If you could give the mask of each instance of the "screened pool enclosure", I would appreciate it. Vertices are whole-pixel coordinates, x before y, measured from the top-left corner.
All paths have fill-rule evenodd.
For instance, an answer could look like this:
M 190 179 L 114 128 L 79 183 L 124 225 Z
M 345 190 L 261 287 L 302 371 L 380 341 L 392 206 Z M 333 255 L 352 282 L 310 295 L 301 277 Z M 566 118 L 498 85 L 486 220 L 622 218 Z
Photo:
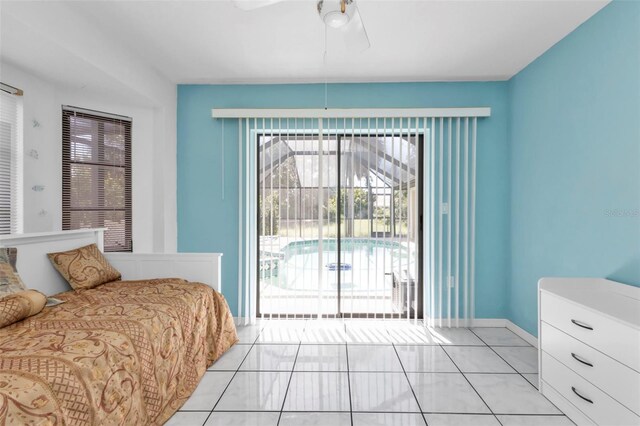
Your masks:
M 269 130 L 257 133 L 258 251 L 258 314 L 262 316 L 383 317 L 416 316 L 420 309 L 416 281 L 420 273 L 419 250 L 420 246 L 421 188 L 419 145 L 422 135 L 387 130 L 375 133 L 348 129 L 336 122 L 332 127 L 344 129 L 320 133 L 300 130 L 285 132 Z

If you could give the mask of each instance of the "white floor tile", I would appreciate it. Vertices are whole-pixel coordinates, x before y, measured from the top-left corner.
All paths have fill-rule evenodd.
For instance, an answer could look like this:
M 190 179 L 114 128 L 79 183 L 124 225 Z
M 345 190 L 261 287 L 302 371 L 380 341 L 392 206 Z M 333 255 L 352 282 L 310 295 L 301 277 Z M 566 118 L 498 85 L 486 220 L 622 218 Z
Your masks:
M 227 385 L 233 376 L 234 372 L 206 372 L 195 391 L 187 401 L 181 408 L 181 410 L 204 411 L 211 411 L 222 394 Z
M 251 348 L 251 345 L 241 345 L 237 344 L 232 347 L 226 352 L 212 365 L 207 369 L 211 371 L 223 370 L 232 371 L 236 371 L 240 365 Z
M 530 346 L 527 342 L 519 337 L 514 333 L 506 328 L 502 327 L 488 327 L 484 328 L 474 328 L 473 332 L 477 334 L 487 345 L 492 346 Z
M 223 411 L 270 411 L 281 410 L 290 376 L 289 372 L 241 372 L 236 374 L 216 407 L 216 410 Z
M 249 326 L 237 326 L 236 329 L 238 336 L 239 340 L 239 344 L 253 344 L 257 338 L 261 331 L 263 327 L 262 325 L 251 325 Z
M 462 328 L 428 328 L 429 331 L 433 337 L 435 343 L 442 345 L 477 345 L 482 346 L 486 344 L 468 329 Z
M 172 426 L 201 426 L 215 405 L 215 410 L 206 422 L 207 426 L 242 425 L 277 426 L 283 404 L 282 425 L 315 425 L 338 426 L 352 424 L 349 410 L 353 404 L 353 424 L 357 426 L 382 425 L 425 426 L 425 420 L 418 410 L 423 409 L 429 426 L 448 425 L 498 426 L 497 420 L 492 416 L 486 404 L 496 413 L 504 426 L 527 426 L 531 425 L 570 426 L 571 422 L 537 391 L 537 350 L 506 328 L 478 328 L 470 329 L 428 328 L 402 321 L 348 320 L 268 320 L 252 326 L 237 327 L 241 342 L 233 347 L 211 366 L 191 398 L 166 424 Z M 457 372 L 459 366 L 467 378 Z
M 284 329 L 296 329 L 302 331 L 307 327 L 308 321 L 307 319 L 293 319 L 273 319 L 264 321 L 264 329 L 269 329 L 269 328 L 281 330 Z
M 243 362 L 240 367 L 241 371 L 253 370 L 264 371 L 292 371 L 298 349 L 298 345 L 274 344 L 262 344 L 260 345 L 254 345 Z
M 297 413 L 283 412 L 282 417 L 278 426 L 351 426 L 351 418 L 350 413 Z
M 351 394 L 352 398 L 353 411 L 380 412 L 419 412 L 419 408 L 404 373 L 350 373 Z
M 331 321 L 323 325 L 323 323 L 318 321 L 308 321 L 308 324 L 305 328 L 304 332 L 301 336 L 301 340 L 302 344 L 344 344 L 347 340 L 344 324 L 340 321 Z
M 341 373 L 333 372 L 294 372 L 289 387 L 285 401 L 284 407 L 284 411 L 306 411 L 310 412 L 331 411 L 350 411 L 348 374 L 345 372 Z
M 353 413 L 353 425 L 356 426 L 425 426 L 426 424 L 422 415 L 417 413 Z
M 373 372 L 378 371 L 395 371 L 402 372 L 402 367 L 393 346 L 389 345 L 348 345 L 347 349 L 349 365 L 349 371 L 369 371 Z
M 496 414 L 561 414 L 553 405 L 522 377 L 516 374 L 468 374 L 467 377 L 477 391 Z
M 532 346 L 524 347 L 501 347 L 497 346 L 492 348 L 507 362 L 520 373 L 526 373 L 530 374 L 538 372 L 538 350 Z
M 347 371 L 347 352 L 346 345 L 303 345 L 300 346 L 295 366 L 295 371 Z
M 191 412 L 176 412 L 165 424 L 165 426 L 202 426 L 207 419 L 211 411 Z
M 438 346 L 410 345 L 397 345 L 396 350 L 401 361 L 402 365 L 407 372 L 458 372 L 458 369 L 445 352 L 442 347 Z
M 498 418 L 503 426 L 574 426 L 573 422 L 565 416 L 529 416 L 507 415 L 499 415 Z
M 395 326 L 387 329 L 390 341 L 397 345 L 437 345 L 433 337 L 425 327 L 419 325 L 407 324 L 402 327 Z
M 265 327 L 257 338 L 256 343 L 275 343 L 300 344 L 304 331 L 294 328 L 284 328 L 280 329 L 272 326 L 270 327 Z
M 259 426 L 277 426 L 280 413 L 278 412 L 213 412 L 204 426 Z
M 390 344 L 391 342 L 389 335 L 387 332 L 385 327 L 377 325 L 373 322 L 364 324 L 360 323 L 346 323 L 346 333 L 347 343 L 354 344 Z
M 500 426 L 500 424 L 493 414 L 482 415 L 470 414 L 425 414 L 425 417 L 429 426 Z
M 302 337 L 308 320 L 269 320 L 264 322 L 264 327 L 257 340 L 255 341 L 258 343 L 285 343 L 296 344 L 300 343 Z
M 406 373 L 423 412 L 450 413 L 490 413 L 489 409 L 469 384 L 463 375 L 459 373 Z
M 522 374 L 524 378 L 531 383 L 536 389 L 538 389 L 539 383 L 539 378 L 538 374 L 528 374 L 524 373 L 526 374 Z
M 463 373 L 514 373 L 516 372 L 489 347 L 463 346 L 449 346 L 444 348 L 454 362 L 460 369 Z

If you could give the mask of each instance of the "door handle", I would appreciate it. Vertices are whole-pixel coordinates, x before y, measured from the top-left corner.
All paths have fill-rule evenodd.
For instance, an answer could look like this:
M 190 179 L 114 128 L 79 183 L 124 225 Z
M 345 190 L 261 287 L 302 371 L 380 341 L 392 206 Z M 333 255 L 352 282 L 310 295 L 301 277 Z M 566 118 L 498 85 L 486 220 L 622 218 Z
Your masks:
M 581 363 L 590 367 L 593 367 L 593 364 L 582 359 L 574 353 L 572 351 L 571 355 L 575 360 Z
M 593 327 L 592 327 L 574 319 L 571 319 L 571 322 L 576 325 L 582 328 L 590 330 L 593 330 Z
M 572 386 L 571 388 L 574 393 L 579 397 L 585 401 L 590 403 L 593 404 L 593 401 L 590 399 L 585 397 L 578 392 L 575 387 Z

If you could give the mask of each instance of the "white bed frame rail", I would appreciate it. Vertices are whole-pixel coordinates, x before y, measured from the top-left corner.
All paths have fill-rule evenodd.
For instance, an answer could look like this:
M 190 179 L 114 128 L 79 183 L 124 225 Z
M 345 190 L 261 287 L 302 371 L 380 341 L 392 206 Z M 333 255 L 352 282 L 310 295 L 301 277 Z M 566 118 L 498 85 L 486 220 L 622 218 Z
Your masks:
M 89 229 L 53 232 L 0 235 L 0 247 L 14 247 L 18 249 L 17 269 L 26 286 L 50 295 L 70 290 L 71 288 L 50 263 L 46 253 L 69 250 L 94 243 L 103 251 L 104 228 L 98 229 Z M 160 278 L 182 278 L 187 280 L 205 283 L 220 293 L 221 287 L 221 253 L 105 253 L 106 257 L 113 266 L 121 272 L 123 280 L 130 280 Z
M 105 253 L 106 257 L 113 266 L 121 272 L 123 279 L 130 280 L 156 278 L 181 278 L 195 282 L 201 282 L 209 285 L 220 293 L 221 271 L 220 266 L 222 253 L 178 253 L 168 254 L 126 253 Z

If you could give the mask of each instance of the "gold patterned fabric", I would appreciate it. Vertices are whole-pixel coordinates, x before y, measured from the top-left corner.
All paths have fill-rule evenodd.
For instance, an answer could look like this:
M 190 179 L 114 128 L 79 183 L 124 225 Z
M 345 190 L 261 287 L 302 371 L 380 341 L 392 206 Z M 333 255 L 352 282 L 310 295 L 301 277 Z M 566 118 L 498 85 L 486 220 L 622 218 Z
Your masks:
M 119 271 L 112 267 L 95 244 L 91 244 L 80 248 L 63 252 L 53 253 L 49 253 L 48 256 L 54 266 L 69 283 L 74 290 L 89 289 L 99 285 L 120 279 L 121 275 Z
M 17 261 L 17 248 L 0 248 L 0 263 L 9 263 L 12 267 L 14 271 L 17 271 L 16 265 Z
M 41 313 L 0 330 L 0 424 L 75 425 L 162 425 L 188 399 L 209 366 L 238 340 L 232 316 L 224 297 L 206 285 L 175 279 L 161 279 L 144 281 L 118 281 L 80 292 L 68 292 L 55 296 L 66 303 L 44 309 Z
M 4 297 L 17 292 L 27 290 L 26 286 L 25 286 L 20 277 L 17 273 L 13 268 L 10 263 L 0 262 L 0 298 Z
M 38 313 L 43 309 L 46 303 L 46 296 L 38 291 L 34 290 L 27 290 L 8 295 L 0 300 L 0 328 L 7 326 Z

